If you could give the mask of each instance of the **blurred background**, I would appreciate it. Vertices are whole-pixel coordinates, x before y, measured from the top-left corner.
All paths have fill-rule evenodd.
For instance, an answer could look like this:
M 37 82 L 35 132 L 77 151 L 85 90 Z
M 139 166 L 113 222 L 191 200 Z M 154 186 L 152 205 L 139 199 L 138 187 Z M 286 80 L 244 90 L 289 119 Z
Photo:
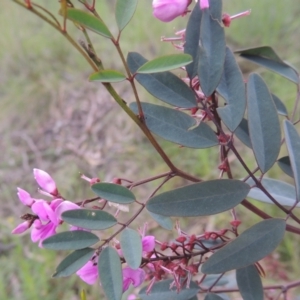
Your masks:
M 138 129 L 112 100 L 101 84 L 87 82 L 87 78 L 92 72 L 91 68 L 75 49 L 57 32 L 42 20 L 11 0 L 3 0 L 0 6 L 0 146 L 1 151 L 0 166 L 0 225 L 0 299 L 48 300 L 57 299 L 79 299 L 79 291 L 83 288 L 87 289 L 88 299 L 99 299 L 99 287 L 88 287 L 74 275 L 69 278 L 51 279 L 56 266 L 65 254 L 41 249 L 31 243 L 29 234 L 11 236 L 11 230 L 20 222 L 19 216 L 29 211 L 17 199 L 16 187 L 23 187 L 35 197 L 39 197 L 31 169 L 37 168 L 47 171 L 56 181 L 60 191 L 68 199 L 75 202 L 92 196 L 89 185 L 80 178 L 81 173 L 89 177 L 98 177 L 102 180 L 111 180 L 114 176 L 136 180 L 168 170 Z M 233 50 L 263 45 L 271 45 L 282 59 L 300 69 L 300 0 L 275 1 L 269 0 L 225 0 L 224 11 L 232 15 L 248 9 L 253 9 L 250 16 L 235 20 L 226 31 L 229 44 Z M 187 18 L 179 18 L 170 23 L 164 23 L 152 18 L 151 0 L 140 0 L 136 14 L 122 35 L 121 46 L 126 56 L 129 51 L 137 51 L 149 59 L 159 55 L 177 52 L 170 43 L 160 42 L 161 36 L 174 37 L 177 30 L 185 29 Z M 184 149 L 160 139 L 160 143 L 177 166 L 204 179 L 218 178 L 217 161 L 217 149 L 200 150 Z M 299 279 L 299 238 L 285 239 L 275 257 L 270 258 L 271 264 L 264 266 L 269 276 L 276 282 Z M 292 83 L 245 61 L 240 61 L 245 76 L 252 71 L 261 73 L 272 91 L 291 109 L 296 96 L 296 88 Z M 122 70 L 122 66 L 111 43 L 100 36 L 90 33 L 91 38 L 98 54 L 106 67 Z M 115 1 L 97 0 L 97 11 L 115 34 L 117 30 L 113 17 Z M 119 83 L 114 86 L 128 103 L 133 101 L 128 83 Z M 57 1 L 35 0 L 56 15 L 60 7 Z M 228 224 L 228 216 L 217 216 L 204 221 L 212 228 L 226 219 Z M 68 29 L 76 41 L 85 39 L 73 24 L 69 22 Z M 276 166 L 270 172 L 269 176 L 290 181 Z M 240 149 L 250 166 L 255 166 L 254 159 L 241 144 Z M 246 221 L 250 224 L 260 220 L 242 208 Z M 153 101 L 152 97 L 139 87 L 143 101 Z M 275 216 L 279 214 L 271 205 L 263 209 Z M 183 184 L 182 180 L 176 179 L 165 189 Z M 244 173 L 237 168 L 235 175 L 240 178 Z M 146 188 L 139 191 L 141 195 L 150 193 Z M 188 226 L 200 226 L 192 222 Z M 279 272 L 281 265 L 285 271 Z

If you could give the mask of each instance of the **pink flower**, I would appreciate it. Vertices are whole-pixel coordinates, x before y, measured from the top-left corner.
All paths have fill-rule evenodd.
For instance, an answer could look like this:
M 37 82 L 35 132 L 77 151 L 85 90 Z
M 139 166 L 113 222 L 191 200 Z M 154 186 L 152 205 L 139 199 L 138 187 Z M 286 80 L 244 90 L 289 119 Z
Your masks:
M 58 194 L 57 188 L 55 182 L 49 174 L 42 170 L 38 169 L 33 169 L 34 177 L 40 187 L 45 191 L 54 196 L 57 196 Z
M 191 1 L 189 0 L 153 0 L 152 4 L 153 8 L 153 15 L 158 19 L 164 22 L 169 22 L 186 12 L 187 8 Z
M 145 272 L 143 269 L 139 268 L 135 270 L 128 267 L 127 267 L 122 270 L 123 276 L 123 292 L 127 290 L 131 284 L 135 287 L 137 287 L 143 283 L 145 279 Z
M 56 234 L 56 230 L 57 226 L 51 222 L 46 223 L 48 224 L 43 225 L 41 221 L 38 219 L 36 220 L 35 220 L 32 227 L 31 236 L 32 242 L 36 242 L 39 241 L 39 247 L 42 248 L 42 244 L 43 240 L 55 234 Z
M 76 272 L 76 273 L 81 279 L 87 283 L 87 284 L 92 285 L 97 281 L 98 277 L 98 270 L 97 265 L 92 262 L 93 261 L 88 261 L 81 269 Z
M 153 236 L 144 236 L 142 239 L 142 248 L 144 252 L 149 252 L 153 251 L 153 250 L 155 246 L 155 237 Z
M 209 8 L 209 0 L 200 0 L 199 3 L 200 4 L 200 8 L 201 10 Z
M 22 223 L 17 226 L 12 232 L 12 234 L 20 234 L 24 232 L 29 228 L 30 224 L 30 222 L 28 221 L 26 221 Z
M 31 198 L 30 194 L 26 191 L 20 188 L 17 188 L 18 192 L 17 194 L 20 201 L 25 205 L 31 207 L 31 206 L 34 202 L 34 200 L 35 199 Z

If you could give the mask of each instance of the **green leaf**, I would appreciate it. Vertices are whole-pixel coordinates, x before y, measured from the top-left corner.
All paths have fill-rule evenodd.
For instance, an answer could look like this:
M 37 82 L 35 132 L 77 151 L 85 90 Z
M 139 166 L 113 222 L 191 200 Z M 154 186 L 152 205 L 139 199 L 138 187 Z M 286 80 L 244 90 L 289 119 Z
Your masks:
M 133 193 L 131 191 L 124 187 L 120 185 L 111 183 L 106 183 L 102 182 L 104 183 L 97 183 L 92 185 L 91 187 L 94 193 L 108 201 L 123 204 L 127 204 L 131 203 L 135 201 L 135 197 Z
M 215 90 L 220 82 L 223 71 L 225 56 L 225 45 L 226 47 L 224 29 L 218 20 L 213 18 L 208 10 L 203 10 L 202 14 L 200 32 L 199 51 L 198 74 L 199 79 L 201 88 L 203 92 L 207 97 L 211 95 Z
M 245 85 L 242 74 L 233 54 L 231 50 L 227 47 L 223 74 L 220 82 L 217 88 L 218 93 L 224 98 L 227 104 L 226 106 L 217 108 L 218 113 L 224 123 L 232 133 L 236 129 L 241 122 L 243 118 L 245 112 L 246 104 L 246 92 Z
M 235 51 L 235 53 L 240 54 L 241 57 L 247 59 L 268 69 L 280 75 L 297 84 L 299 83 L 299 78 L 296 70 L 287 64 L 282 60 L 279 57 L 276 53 L 271 47 L 267 46 L 258 47 L 252 48 Z
M 204 299 L 205 300 L 220 300 L 224 299 L 216 294 L 210 293 L 206 295 Z
M 136 0 L 117 0 L 115 12 L 115 15 L 119 31 L 122 31 L 132 18 L 135 12 L 137 5 L 138 1 Z
M 181 293 L 177 293 L 176 288 L 177 287 L 172 287 L 174 288 L 170 289 L 170 285 L 173 281 L 173 278 L 169 280 L 165 280 L 155 283 L 151 289 L 151 291 L 148 295 L 146 291 L 147 287 L 144 287 L 139 293 L 140 298 L 143 300 L 185 300 L 189 299 L 193 297 L 197 294 L 200 289 L 196 283 L 192 281 L 191 280 L 189 288 L 183 287 L 180 292 Z
M 283 172 L 290 176 L 291 177 L 293 177 L 293 171 L 291 165 L 289 156 L 285 156 L 281 158 L 277 161 L 277 163 Z
M 104 25 L 103 21 L 92 15 L 84 11 L 78 9 L 72 8 L 68 8 L 67 11 L 67 18 L 77 23 L 90 30 L 107 38 L 112 38 L 112 36 L 109 30 L 105 24 Z
M 147 62 L 139 68 L 136 72 L 139 73 L 148 73 L 146 74 L 161 72 L 167 71 L 182 67 L 188 64 L 192 61 L 192 57 L 190 55 L 186 54 L 172 54 L 170 55 L 166 55 L 159 57 Z
M 120 240 L 121 248 L 126 262 L 130 268 L 135 269 L 139 268 L 142 258 L 142 243 L 140 235 L 134 230 L 129 228 L 125 228 L 127 229 L 124 229 L 121 235 Z
M 123 291 L 123 282 L 122 269 L 120 260 L 119 256 L 117 252 L 114 248 L 110 247 L 105 247 L 102 251 L 99 256 L 98 265 L 98 270 L 100 278 L 101 285 L 105 294 L 106 298 L 109 300 L 121 300 Z
M 214 146 L 219 143 L 215 134 L 209 126 L 202 121 L 199 126 L 193 129 L 190 128 L 195 125 L 196 121 L 190 116 L 180 111 L 148 103 L 142 103 L 142 107 L 145 118 L 145 122 L 149 130 L 163 138 L 186 147 L 195 148 L 206 148 Z M 131 103 L 129 106 L 137 115 L 138 111 L 136 103 Z
M 278 114 L 285 116 L 288 116 L 288 113 L 286 108 L 284 104 L 276 95 L 272 94 L 271 93 L 272 97 L 272 98 L 276 107 Z
M 247 87 L 248 105 L 248 121 L 250 136 L 255 157 L 259 167 L 263 173 L 267 172 L 273 165 L 277 159 L 281 145 L 281 131 L 277 111 L 268 88 L 262 78 L 254 73 L 249 76 Z
M 101 230 L 109 228 L 117 224 L 117 221 L 115 217 L 114 217 L 110 214 L 104 211 L 100 210 L 78 209 L 74 209 L 76 210 L 71 210 L 65 211 L 62 215 L 62 219 L 66 222 L 72 225 L 82 228 L 92 230 Z
M 250 137 L 249 133 L 248 120 L 247 120 L 243 118 L 241 122 L 235 131 L 235 134 L 241 142 L 245 145 L 250 148 L 252 148 L 251 140 Z
M 135 79 L 151 94 L 155 97 L 165 102 L 174 106 L 185 108 L 192 108 L 197 106 L 194 92 L 184 83 L 182 79 L 170 72 L 160 72 L 162 73 L 146 74 L 136 74 Z M 135 74 L 138 68 L 148 61 L 141 55 L 135 52 L 129 52 L 127 59 L 127 63 L 130 70 L 132 74 Z
M 213 180 L 194 184 L 163 193 L 152 198 L 148 201 L 146 206 L 149 211 L 167 216 L 191 217 L 196 216 L 204 216 L 216 214 L 232 208 L 239 204 L 247 195 L 250 189 L 249 185 L 239 180 L 222 179 L 220 180 Z
M 69 276 L 73 274 L 83 267 L 92 257 L 95 251 L 95 249 L 89 248 L 85 248 L 83 249 L 77 250 L 73 252 L 63 259 L 59 265 L 57 266 L 56 271 L 53 275 L 52 277 L 65 277 Z
M 212 18 L 218 20 L 221 24 L 222 20 L 222 15 L 223 11 L 222 4 L 222 0 L 212 0 L 214 1 L 209 1 L 209 10 L 212 17 Z
M 90 246 L 93 245 L 99 241 L 99 238 L 94 234 L 90 232 L 79 230 L 74 230 L 76 231 L 71 231 L 59 233 L 52 236 L 46 239 L 42 242 L 43 247 L 47 249 L 60 250 L 73 250 L 82 249 Z
M 214 283 L 214 286 L 220 286 L 228 284 L 228 281 L 224 275 L 219 281 L 218 278 L 219 278 L 221 274 L 212 274 L 210 275 L 206 275 L 206 276 L 203 281 L 202 280 L 201 286 L 204 286 L 210 288 Z M 218 279 L 218 281 L 215 285 L 215 283 Z
M 286 226 L 285 220 L 279 219 L 269 219 L 261 221 L 245 231 L 234 240 L 213 254 L 202 266 L 201 271 L 206 274 L 215 274 L 227 272 L 227 271 L 240 268 L 245 267 L 258 261 L 273 251 L 279 244 L 283 238 Z
M 190 79 L 194 78 L 197 75 L 199 55 L 199 48 L 200 30 L 202 11 L 199 4 L 197 3 L 194 8 L 189 18 L 186 29 L 185 36 L 184 53 L 188 54 L 192 56 L 193 60 L 191 63 L 186 66 L 186 70 Z
M 173 228 L 173 224 L 171 218 L 157 214 L 153 213 L 149 211 L 150 216 L 161 226 L 165 229 L 168 230 L 172 230 Z
M 99 71 L 90 75 L 89 77 L 89 81 L 95 81 L 111 83 L 124 81 L 126 78 L 126 76 L 120 72 L 115 70 L 103 70 Z
M 236 270 L 236 278 L 239 290 L 240 290 L 241 295 L 243 298 L 243 300 L 262 300 L 264 299 L 264 295 L 263 288 L 260 276 L 255 266 L 253 265 L 249 265 L 249 266 Z
M 300 199 L 300 138 L 298 133 L 294 125 L 289 121 L 285 120 L 284 123 L 284 129 L 286 141 L 287 148 L 289 153 L 290 161 L 293 172 L 296 189 L 297 201 L 299 201 Z
M 286 206 L 292 206 L 295 204 L 296 198 L 295 188 L 294 186 L 284 182 L 277 180 L 269 178 L 265 178 L 261 180 L 261 182 L 264 187 L 281 205 Z M 259 188 L 253 187 L 250 191 L 247 197 L 249 197 L 262 202 L 267 203 L 274 204 Z M 250 186 L 255 184 L 254 183 L 253 179 L 248 179 L 247 182 Z

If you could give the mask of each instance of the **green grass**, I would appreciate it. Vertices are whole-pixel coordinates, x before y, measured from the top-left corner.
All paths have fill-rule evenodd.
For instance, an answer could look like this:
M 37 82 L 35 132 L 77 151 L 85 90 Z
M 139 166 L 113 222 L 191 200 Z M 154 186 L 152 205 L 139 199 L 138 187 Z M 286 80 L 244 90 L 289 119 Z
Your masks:
M 11 237 L 10 231 L 19 222 L 17 217 L 25 212 L 16 199 L 16 186 L 23 187 L 34 193 L 35 187 L 31 171 L 33 167 L 44 169 L 51 173 L 57 181 L 62 193 L 74 201 L 90 196 L 89 186 L 79 179 L 78 173 L 82 172 L 91 177 L 98 176 L 106 180 L 115 176 L 141 178 L 160 172 L 165 172 L 166 168 L 159 157 L 142 136 L 119 109 L 113 106 L 109 113 L 101 115 L 95 124 L 107 124 L 103 131 L 92 132 L 84 145 L 95 145 L 85 158 L 76 154 L 67 147 L 73 134 L 78 140 L 83 133 L 75 121 L 82 125 L 82 114 L 85 118 L 93 104 L 89 99 L 100 98 L 100 105 L 93 109 L 101 113 L 106 103 L 112 103 L 107 93 L 98 84 L 86 84 L 87 77 L 92 71 L 76 50 L 71 47 L 61 34 L 55 32 L 44 22 L 11 1 L 0 4 L 0 25 L 3 29 L 0 36 L 0 129 L 2 156 L 0 163 L 1 197 L 3 205 L 2 216 L 12 215 L 15 219 L 5 218 L 6 231 L 1 232 L 0 241 L 5 244 L 15 243 L 14 248 L 0 256 L 0 299 L 50 299 L 79 299 L 79 290 L 88 287 L 74 276 L 59 280 L 50 278 L 63 254 L 42 250 L 30 243 L 28 234 L 21 238 Z M 293 0 L 275 2 L 270 0 L 225 0 L 225 11 L 231 15 L 250 8 L 252 12 L 250 16 L 233 21 L 231 27 L 226 29 L 231 48 L 236 49 L 265 45 L 271 45 L 283 59 L 300 68 L 299 52 L 300 46 L 298 35 L 300 6 Z M 137 51 L 149 59 L 159 55 L 175 52 L 170 44 L 160 42 L 160 36 L 174 36 L 174 32 L 185 27 L 185 18 L 180 18 L 173 23 L 163 24 L 151 16 L 151 1 L 139 1 L 139 7 L 131 23 L 124 31 L 121 46 L 124 52 Z M 158 139 L 174 163 L 186 171 L 206 179 L 218 177 L 219 171 L 217 167 L 218 149 L 197 150 L 182 148 L 165 141 Z M 254 65 L 242 63 L 245 68 L 261 73 L 269 85 L 271 91 L 280 97 L 290 110 L 297 93 L 294 85 L 276 75 Z M 299 239 L 294 237 L 286 239 L 279 249 L 280 261 L 285 264 L 292 280 L 299 277 L 298 259 L 299 255 Z M 122 66 L 111 46 L 103 37 L 91 34 L 96 50 L 107 68 L 115 68 L 122 71 Z M 112 8 L 111 1 L 99 1 L 98 10 L 115 34 L 116 26 L 111 18 Z M 247 226 L 260 220 L 241 207 L 239 212 Z M 119 84 L 115 87 L 126 101 L 132 102 L 130 87 Z M 223 226 L 228 223 L 228 215 L 223 214 L 219 219 L 209 218 L 210 225 Z M 241 152 L 249 165 L 255 166 L 254 158 L 245 147 L 239 146 Z M 60 5 L 55 1 L 40 0 L 40 4 L 45 5 L 56 14 Z M 88 288 L 89 299 L 98 299 L 99 287 Z M 83 37 L 71 23 L 68 28 L 76 40 Z M 257 204 L 273 216 L 279 213 L 274 207 Z M 286 179 L 275 166 L 270 172 L 271 177 Z M 66 123 L 63 128 L 59 120 L 75 115 L 72 125 Z M 144 101 L 153 101 L 152 97 L 138 87 Z M 235 168 L 234 173 L 237 178 L 245 175 L 234 161 Z M 185 183 L 181 179 L 175 179 L 165 189 Z M 112 140 L 109 144 L 102 144 L 104 134 Z M 96 160 L 98 152 L 102 155 L 102 160 Z M 198 228 L 198 224 L 191 224 L 192 229 Z M 138 191 L 144 196 L 147 191 Z

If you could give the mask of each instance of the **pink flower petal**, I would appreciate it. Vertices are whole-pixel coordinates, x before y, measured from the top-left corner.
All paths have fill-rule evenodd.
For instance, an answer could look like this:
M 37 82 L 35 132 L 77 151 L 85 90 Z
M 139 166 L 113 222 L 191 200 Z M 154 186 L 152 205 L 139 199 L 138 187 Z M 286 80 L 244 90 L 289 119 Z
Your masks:
M 81 207 L 74 203 L 69 201 L 64 201 L 60 203 L 55 210 L 55 214 L 58 219 L 62 220 L 61 216 L 63 212 L 70 210 L 78 209 L 82 208 Z
M 135 287 L 137 287 L 143 283 L 146 275 L 143 269 L 139 268 L 135 270 L 128 267 L 127 267 L 122 270 L 123 276 L 123 292 L 127 290 L 131 284 Z
M 20 234 L 26 231 L 29 227 L 30 223 L 29 221 L 26 221 L 20 224 L 14 229 L 13 228 L 12 234 Z
M 17 194 L 19 199 L 23 204 L 28 206 L 30 207 L 34 202 L 33 198 L 31 198 L 30 194 L 26 191 L 20 188 L 17 188 L 18 192 Z
M 58 224 L 58 220 L 54 212 L 50 206 L 49 203 L 44 200 L 37 200 L 32 206 L 31 208 L 33 212 L 37 214 L 39 218 L 43 221 L 50 221 L 55 224 Z
M 31 236 L 32 241 L 35 242 L 40 241 L 39 246 L 40 247 L 42 248 L 42 241 L 47 238 L 55 234 L 56 234 L 56 226 L 51 222 L 47 223 L 49 224 L 42 225 L 42 224 L 39 220 L 35 220 L 32 227 Z
M 164 22 L 169 22 L 181 15 L 186 11 L 188 6 L 190 2 L 189 0 L 153 0 L 152 4 L 153 8 L 153 15 L 158 19 Z
M 201 10 L 209 8 L 209 0 L 200 0 L 199 3 L 200 1 L 199 5 L 200 3 L 200 8 Z
M 146 236 L 142 238 L 142 247 L 143 251 L 148 252 L 150 252 L 154 250 L 155 244 L 155 237 L 153 236 Z
M 42 170 L 38 169 L 33 169 L 34 175 L 34 177 L 40 187 L 47 192 L 53 195 L 57 195 L 57 188 L 55 182 L 49 174 Z
M 87 284 L 92 285 L 97 281 L 98 277 L 98 270 L 97 265 L 93 265 L 95 264 L 91 261 L 88 261 L 81 269 L 76 272 L 76 273 L 81 279 L 87 283 Z

